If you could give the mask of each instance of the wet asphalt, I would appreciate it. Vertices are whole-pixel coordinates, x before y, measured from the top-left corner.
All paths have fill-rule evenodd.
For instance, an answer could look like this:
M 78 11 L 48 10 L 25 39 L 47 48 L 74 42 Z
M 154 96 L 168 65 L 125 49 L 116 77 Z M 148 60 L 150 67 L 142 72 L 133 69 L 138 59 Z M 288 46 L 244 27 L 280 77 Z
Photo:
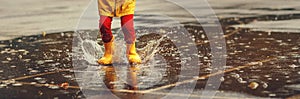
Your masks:
M 211 52 L 209 43 L 215 40 L 209 40 L 203 28 L 198 24 L 193 22 L 187 23 L 181 23 L 185 26 L 179 27 L 138 27 L 136 31 L 138 35 L 137 42 L 138 51 L 143 58 L 150 56 L 147 52 L 155 50 L 156 62 L 154 65 L 143 63 L 150 67 L 126 65 L 117 65 L 108 66 L 92 65 L 99 72 L 102 82 L 99 84 L 103 84 L 107 87 L 101 86 L 95 87 L 100 89 L 107 88 L 102 92 L 110 92 L 123 99 L 155 99 L 163 97 L 166 93 L 170 91 L 173 86 L 153 92 L 145 93 L 138 93 L 130 92 L 130 90 L 137 91 L 149 90 L 176 83 L 181 75 L 179 71 L 191 70 L 199 72 L 198 77 L 192 98 L 200 97 L 196 92 L 203 90 L 207 84 L 207 78 L 225 74 L 218 79 L 221 83 L 217 90 L 223 98 L 239 98 L 239 96 L 231 96 L 230 93 L 239 93 L 245 95 L 253 96 L 257 98 L 280 98 L 297 97 L 300 93 L 300 67 L 300 42 L 300 33 L 282 32 L 255 31 L 245 28 L 238 28 L 230 27 L 230 25 L 241 24 L 245 24 L 253 21 L 262 20 L 273 21 L 276 17 L 276 20 L 287 20 L 299 18 L 299 15 L 284 15 L 280 16 L 264 16 L 249 18 L 233 18 L 221 19 L 221 23 L 223 27 L 225 43 L 226 43 L 226 66 L 218 66 L 225 70 L 220 73 L 210 72 L 214 69 L 211 65 Z M 66 32 L 26 36 L 4 41 L 0 41 L 0 96 L 4 99 L 30 99 L 34 98 L 41 99 L 78 99 L 86 97 L 81 90 L 77 81 L 81 77 L 76 77 L 73 62 L 79 62 L 85 65 L 81 68 L 88 68 L 89 62 L 81 58 L 74 58 L 74 48 L 79 47 L 74 42 L 74 31 L 64 31 Z M 174 33 L 175 32 L 183 32 L 192 36 L 197 51 L 196 55 L 200 63 L 187 69 L 186 66 L 181 66 L 180 51 L 174 42 L 168 38 L 162 38 L 162 34 Z M 127 75 L 128 83 L 120 82 L 116 82 L 121 80 L 122 76 L 116 76 L 116 66 L 123 66 L 121 72 Z M 88 33 L 98 34 L 98 30 L 82 30 L 81 33 Z M 99 45 L 103 44 L 97 35 L 92 37 Z M 155 47 L 147 47 L 150 42 L 154 42 Z M 189 51 L 189 44 L 186 44 L 184 51 Z M 194 77 L 182 77 L 185 79 L 196 78 Z M 79 50 L 81 54 L 75 55 L 83 55 L 81 50 Z M 157 75 L 150 73 L 154 71 Z M 92 89 L 85 90 L 96 91 Z M 127 90 L 122 92 L 122 89 Z

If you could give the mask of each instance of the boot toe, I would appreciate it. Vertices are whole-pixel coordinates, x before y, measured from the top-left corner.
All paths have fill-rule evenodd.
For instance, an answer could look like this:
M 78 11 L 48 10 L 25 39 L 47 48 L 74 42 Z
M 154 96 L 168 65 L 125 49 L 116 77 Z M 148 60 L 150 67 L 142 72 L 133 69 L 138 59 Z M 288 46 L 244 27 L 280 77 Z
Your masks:
M 140 57 L 136 56 L 132 56 L 130 57 L 129 58 L 129 62 L 131 63 L 135 63 L 139 64 L 142 63 Z
M 104 58 L 102 58 L 97 61 L 99 64 L 105 65 L 112 64 L 112 60 Z

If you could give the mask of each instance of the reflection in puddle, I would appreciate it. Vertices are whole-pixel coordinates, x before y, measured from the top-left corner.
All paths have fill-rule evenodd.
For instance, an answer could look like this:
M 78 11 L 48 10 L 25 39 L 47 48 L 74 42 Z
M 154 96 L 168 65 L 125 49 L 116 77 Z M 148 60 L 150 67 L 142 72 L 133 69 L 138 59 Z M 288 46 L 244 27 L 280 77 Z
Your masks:
M 115 82 L 118 82 L 116 81 L 121 79 L 117 77 L 116 71 L 114 66 L 103 66 L 101 70 L 104 70 L 105 72 L 104 78 L 104 82 L 107 87 L 107 88 L 111 90 L 111 92 L 116 93 L 114 94 L 118 93 L 118 90 L 121 90 L 116 87 L 117 86 Z M 139 68 L 135 66 L 128 66 L 127 73 L 127 79 L 126 83 L 122 83 L 125 85 L 122 89 L 135 91 L 139 90 L 138 86 L 138 77 Z M 139 99 L 138 96 L 138 94 L 132 93 L 126 93 L 126 97 L 130 98 L 131 99 Z M 123 75 L 122 73 L 121 75 Z

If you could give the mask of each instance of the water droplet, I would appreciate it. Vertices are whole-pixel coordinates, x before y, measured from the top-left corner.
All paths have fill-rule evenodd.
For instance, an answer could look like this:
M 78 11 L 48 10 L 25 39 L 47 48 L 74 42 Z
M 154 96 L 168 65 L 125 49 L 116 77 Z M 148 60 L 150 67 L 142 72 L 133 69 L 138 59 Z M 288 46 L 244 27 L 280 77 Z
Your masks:
M 255 65 L 259 63 L 257 62 L 251 62 L 247 64 L 251 65 Z
M 51 85 L 47 88 L 54 89 L 59 89 L 60 87 L 55 85 Z
M 72 78 L 72 75 L 64 75 L 65 78 Z
M 243 80 L 241 81 L 239 81 L 239 83 L 244 84 L 248 82 Z
M 292 47 L 292 50 L 299 50 L 299 47 Z
M 15 79 L 10 79 L 12 80 L 5 81 L 4 83 L 8 84 L 12 84 L 16 83 Z
M 269 79 L 269 81 L 274 79 L 270 78 L 267 78 L 268 81 Z
M 240 45 L 242 46 L 247 44 L 245 43 L 238 43 Z
M 200 77 L 197 79 L 202 80 L 207 79 L 204 77 Z
M 54 60 L 44 60 L 44 62 L 54 62 Z
M 36 73 L 40 71 L 37 70 L 30 70 L 30 73 Z
M 208 43 L 209 41 L 208 40 L 204 40 L 204 43 Z
M 283 59 L 289 58 L 286 56 L 278 56 L 278 58 Z
M 215 48 L 219 49 L 223 49 L 223 47 L 219 47 L 221 46 Z
M 20 39 L 18 39 L 17 42 L 22 42 L 22 40 Z
M 40 80 L 37 82 L 43 84 L 47 82 L 47 80 L 45 79 L 41 79 L 43 80 Z
M 36 77 L 36 78 L 33 79 L 35 80 L 39 80 L 44 79 L 40 77 Z
M 11 85 L 14 86 L 18 87 L 24 85 L 21 83 L 15 83 Z
M 62 33 L 59 34 L 63 37 L 64 35 L 63 31 Z
M 269 30 L 268 35 L 270 36 L 272 34 Z
M 269 49 L 267 48 L 262 48 L 259 50 L 266 51 Z
M 189 49 L 184 49 L 183 51 L 187 52 L 191 50 Z
M 222 82 L 226 79 L 223 77 L 221 77 L 220 80 Z
M 268 84 L 267 83 L 263 83 L 262 87 L 263 85 L 263 88 L 267 88 L 268 86 Z
M 271 76 L 269 75 L 264 75 L 264 77 L 269 78 Z
M 7 84 L 0 84 L 0 88 L 8 87 L 7 86 Z
M 208 60 L 208 57 L 205 56 L 204 58 L 203 56 L 204 60 Z
M 241 77 L 240 76 L 239 74 L 233 74 L 232 77 L 237 78 Z
M 294 64 L 291 65 L 289 65 L 289 67 L 294 68 L 300 67 Z
M 18 51 L 23 52 L 27 51 L 24 49 L 19 49 Z
M 226 41 L 227 44 L 231 44 L 232 42 L 229 40 Z
M 18 55 L 18 58 L 21 59 L 22 57 L 22 55 Z
M 205 39 L 205 34 L 201 34 L 201 38 L 204 39 Z
M 17 54 L 15 53 L 11 53 L 12 56 L 13 54 L 13 56 Z
M 32 59 L 23 59 L 23 61 L 28 62 Z
M 238 40 L 238 37 L 234 37 L 234 40 Z
M 37 82 L 32 82 L 29 84 L 33 85 L 37 84 Z
M 241 78 L 237 78 L 238 83 L 239 82 L 242 82 L 244 80 Z
M 277 95 L 275 94 L 269 94 L 270 97 L 275 97 Z
M 6 60 L 11 61 L 13 59 L 8 57 L 7 56 Z
M 43 95 L 43 92 L 42 91 L 38 91 L 38 95 L 41 95 L 39 96 Z
M 290 78 L 290 76 L 285 76 L 285 78 Z
M 276 40 L 276 42 L 281 43 L 283 41 L 281 40 Z

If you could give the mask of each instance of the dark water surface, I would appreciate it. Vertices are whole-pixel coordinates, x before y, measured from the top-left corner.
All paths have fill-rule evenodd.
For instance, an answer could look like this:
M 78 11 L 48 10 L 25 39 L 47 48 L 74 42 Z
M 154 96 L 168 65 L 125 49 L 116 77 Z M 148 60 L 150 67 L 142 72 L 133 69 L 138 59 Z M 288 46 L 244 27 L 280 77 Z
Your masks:
M 300 33 L 285 33 L 275 32 L 253 31 L 243 28 L 232 28 L 227 25 L 242 24 L 257 20 L 273 20 L 273 16 L 262 16 L 260 17 L 244 19 L 230 18 L 221 20 L 225 34 L 227 52 L 226 63 L 224 75 L 220 80 L 222 82 L 218 90 L 219 93 L 226 92 L 233 92 L 261 97 L 284 98 L 300 94 L 300 42 Z M 72 57 L 73 31 L 66 31 L 68 32 L 55 33 L 43 35 L 37 35 L 20 37 L 12 40 L 0 41 L 0 77 L 1 81 L 0 86 L 0 97 L 5 99 L 12 98 L 57 98 L 63 99 L 80 98 L 85 97 L 80 90 L 75 78 L 72 63 Z M 103 81 L 108 89 L 147 90 L 175 83 L 178 81 L 179 71 L 186 69 L 181 64 L 179 57 L 180 53 L 170 39 L 164 37 L 156 49 L 157 51 L 155 54 L 160 56 L 161 61 L 157 63 L 164 64 L 154 66 L 154 70 L 162 75 L 150 76 L 145 76 L 151 83 L 151 76 L 155 80 L 160 77 L 155 85 L 147 86 L 141 86 L 144 84 L 138 84 L 135 86 L 130 85 L 122 83 L 113 83 L 120 79 L 115 74 L 114 66 L 103 66 Z M 183 29 L 192 36 L 198 50 L 197 56 L 201 62 L 199 71 L 199 77 L 205 78 L 197 80 L 195 91 L 203 89 L 207 83 L 206 75 L 210 74 L 213 68 L 211 66 L 211 58 L 209 42 L 213 42 L 213 40 L 208 41 L 203 28 L 198 25 L 191 22 L 182 27 L 151 27 L 153 28 L 140 27 L 136 30 L 139 35 L 137 46 L 140 49 L 144 48 L 150 42 L 157 42 L 162 36 L 160 32 L 168 33 L 181 31 Z M 171 87 L 152 93 L 146 93 L 114 92 L 117 96 L 126 99 L 130 98 L 135 99 L 145 99 L 160 98 L 173 87 Z M 149 71 L 138 67 L 128 67 L 128 71 L 131 81 L 134 85 L 135 81 L 141 80 L 141 76 L 149 74 Z M 299 15 L 294 15 L 290 16 L 275 16 L 282 20 L 295 19 L 299 18 Z M 97 34 L 98 30 L 84 30 L 84 32 Z M 145 50 L 138 50 L 143 57 L 147 56 Z M 98 38 L 99 44 L 103 44 Z M 111 90 L 102 90 L 106 92 Z M 80 60 L 85 64 L 84 60 Z M 240 98 L 238 97 L 230 97 L 233 98 Z M 186 48 L 188 50 L 188 43 Z

